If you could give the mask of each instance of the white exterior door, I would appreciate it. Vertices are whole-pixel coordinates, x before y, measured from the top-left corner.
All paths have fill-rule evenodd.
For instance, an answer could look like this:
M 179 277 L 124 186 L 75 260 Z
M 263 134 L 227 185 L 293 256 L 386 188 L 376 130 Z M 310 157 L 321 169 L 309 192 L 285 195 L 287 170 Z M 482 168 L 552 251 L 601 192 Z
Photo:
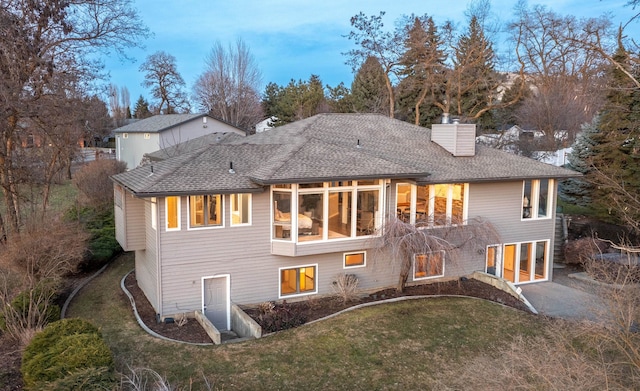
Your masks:
M 202 279 L 203 287 L 203 306 L 202 310 L 204 314 L 218 330 L 230 330 L 230 275 L 218 275 L 220 276 L 205 277 Z

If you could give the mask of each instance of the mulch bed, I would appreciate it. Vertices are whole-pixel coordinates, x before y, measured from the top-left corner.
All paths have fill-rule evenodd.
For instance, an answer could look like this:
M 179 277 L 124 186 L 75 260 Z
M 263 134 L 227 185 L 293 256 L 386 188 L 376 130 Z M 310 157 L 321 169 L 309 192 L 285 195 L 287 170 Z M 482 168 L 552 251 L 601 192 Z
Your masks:
M 275 310 L 284 308 L 288 313 L 293 315 L 298 325 L 322 318 L 342 310 L 359 304 L 389 299 L 402 296 L 431 295 L 455 295 L 476 297 L 496 302 L 524 311 L 528 311 L 527 307 L 517 299 L 509 294 L 482 282 L 471 279 L 457 280 L 424 284 L 406 287 L 404 293 L 398 294 L 395 289 L 382 290 L 362 298 L 345 303 L 336 297 L 316 297 L 294 302 L 287 302 L 275 305 Z M 125 285 L 134 298 L 139 315 L 143 321 L 150 329 L 163 336 L 176 340 L 199 343 L 211 343 L 210 339 L 195 319 L 189 319 L 186 325 L 180 326 L 174 323 L 157 322 L 155 311 L 150 304 L 137 284 L 134 273 L 132 273 L 125 279 Z M 260 310 L 256 307 L 243 307 L 243 310 L 260 324 L 261 323 Z M 269 325 L 262 323 L 266 331 L 270 329 Z M 278 327 L 279 331 L 290 327 Z M 128 299 L 123 294 L 124 300 Z

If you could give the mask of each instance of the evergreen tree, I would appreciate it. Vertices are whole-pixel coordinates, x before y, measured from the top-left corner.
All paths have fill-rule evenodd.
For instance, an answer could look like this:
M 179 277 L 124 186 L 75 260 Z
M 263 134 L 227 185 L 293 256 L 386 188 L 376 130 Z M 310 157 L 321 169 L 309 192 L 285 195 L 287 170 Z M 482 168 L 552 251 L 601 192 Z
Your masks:
M 327 102 L 332 112 L 339 113 L 348 113 L 353 112 L 353 98 L 351 92 L 349 88 L 345 86 L 343 82 L 340 82 L 336 87 L 326 86 L 327 92 Z
M 590 163 L 594 154 L 595 138 L 599 132 L 599 118 L 595 116 L 592 122 L 582 126 L 582 131 L 577 137 L 575 142 L 572 146 L 572 151 L 568 156 L 568 160 L 567 167 L 583 174 L 587 176 L 591 169 Z M 594 185 L 584 177 L 580 178 L 570 178 L 560 183 L 559 190 L 559 197 L 565 202 L 576 205 L 586 207 L 591 205 L 592 201 L 591 195 L 594 190 Z
M 150 117 L 153 115 L 150 110 L 149 108 L 149 104 L 146 100 L 141 94 L 138 99 L 134 108 L 134 117 L 137 119 L 142 119 Z
M 319 113 L 328 111 L 328 105 L 324 95 L 324 91 L 321 79 L 316 75 L 311 75 L 308 81 L 296 81 L 292 79 L 286 87 L 281 87 L 274 83 L 269 83 L 266 88 L 262 104 L 265 111 L 269 118 L 274 117 L 272 125 L 278 126 L 313 116 Z
M 368 57 L 358 70 L 351 85 L 351 90 L 353 109 L 354 112 L 368 113 L 377 113 L 384 114 L 389 113 L 389 101 L 383 68 L 375 57 Z
M 494 93 L 497 82 L 497 77 L 494 67 L 495 54 L 491 43 L 485 35 L 477 17 L 473 16 L 470 21 L 469 27 L 466 33 L 459 38 L 455 49 L 454 68 L 456 91 L 453 96 L 455 100 L 454 113 L 463 118 L 475 118 L 478 128 L 495 128 L 491 111 L 487 110 L 479 116 L 480 111 L 491 105 L 490 98 Z
M 594 205 L 602 212 L 614 217 L 618 222 L 623 222 L 640 231 L 640 92 L 625 72 L 637 75 L 637 70 L 633 68 L 631 56 L 619 40 L 618 48 L 613 58 L 624 70 L 616 66 L 611 66 L 608 73 L 610 86 L 600 120 L 600 132 L 594 135 L 593 155 L 590 160 L 593 168 L 588 175 L 589 180 L 596 185 L 593 195 Z
M 435 97 L 441 94 L 441 87 L 444 82 L 444 75 L 446 55 L 442 48 L 443 40 L 439 37 L 436 25 L 431 17 L 425 15 L 421 18 L 413 16 L 412 21 L 406 28 L 406 37 L 404 41 L 404 46 L 406 50 L 401 58 L 402 71 L 400 75 L 404 76 L 398 87 L 398 109 L 399 115 L 416 124 L 427 126 L 431 125 L 441 113 L 434 103 Z

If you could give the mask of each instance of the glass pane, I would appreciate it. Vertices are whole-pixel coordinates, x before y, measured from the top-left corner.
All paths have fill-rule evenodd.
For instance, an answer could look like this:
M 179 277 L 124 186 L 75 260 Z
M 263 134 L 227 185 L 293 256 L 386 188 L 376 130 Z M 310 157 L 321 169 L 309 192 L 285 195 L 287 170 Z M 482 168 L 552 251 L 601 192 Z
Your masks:
M 546 249 L 547 241 L 540 241 L 536 242 L 535 255 L 535 279 L 542 279 L 546 278 Z
M 178 219 L 179 197 L 167 197 L 166 206 L 167 204 L 167 209 L 166 213 L 167 219 L 167 228 L 172 229 L 178 228 Z
M 240 211 L 241 219 L 240 219 L 242 224 L 248 224 L 249 222 L 250 210 L 250 199 L 251 195 L 249 194 L 242 194 L 240 195 L 241 201 L 241 206 Z
M 370 235 L 376 230 L 376 218 L 378 210 L 379 198 L 378 196 L 379 192 L 378 190 L 357 191 L 357 211 L 358 209 L 357 218 L 357 236 Z
M 488 248 L 487 246 L 486 261 L 486 269 L 488 274 L 497 275 L 496 273 L 497 257 L 498 252 L 497 250 L 497 246 L 489 246 Z
M 538 218 L 548 217 L 549 185 L 549 179 L 539 180 L 539 190 L 538 213 Z
M 274 227 L 273 231 L 274 239 L 278 239 L 291 240 L 291 193 L 287 192 L 273 192 L 273 209 Z
M 324 223 L 323 220 L 323 193 L 313 193 L 311 194 L 300 194 L 298 200 L 299 204 L 298 225 L 298 241 L 322 240 Z
M 417 186 L 417 191 L 416 208 L 415 206 L 416 214 L 415 223 L 417 227 L 424 226 L 429 226 L 429 217 L 431 214 L 429 213 L 430 193 L 430 185 L 424 186 Z
M 291 184 L 277 184 L 272 186 L 275 188 L 291 189 L 289 188 L 291 188 Z
M 364 265 L 365 259 L 364 253 L 358 253 L 354 254 L 346 254 L 345 257 L 345 266 L 360 266 Z
M 328 238 L 332 239 L 350 237 L 351 235 L 352 220 L 351 216 L 352 206 L 352 192 L 331 192 L 329 195 L 329 210 L 328 233 Z
M 453 187 L 452 203 L 451 220 L 451 224 L 463 224 L 464 198 L 464 184 L 454 184 Z
M 448 193 L 449 189 L 449 185 L 438 184 L 434 186 L 434 225 L 438 226 L 442 226 L 447 224 L 447 218 L 446 214 Z
M 300 292 L 306 292 L 315 290 L 315 267 L 304 267 L 299 269 L 300 271 Z
M 297 269 L 286 269 L 281 271 L 281 295 L 296 293 L 297 291 Z
M 397 189 L 396 196 L 396 201 L 397 217 L 405 222 L 409 222 L 410 214 L 411 198 L 411 185 L 402 183 L 403 184 L 397 184 L 396 189 Z
M 423 278 L 427 277 L 427 256 L 425 255 L 415 255 L 414 258 L 414 278 L 416 279 Z
M 339 187 L 350 186 L 352 185 L 352 181 L 333 181 L 335 182 L 330 182 L 329 185 L 331 187 Z
M 189 204 L 190 210 L 190 226 L 197 227 L 204 226 L 205 221 L 204 212 L 205 196 L 200 195 L 198 196 L 190 196 Z
M 321 182 L 317 183 L 313 183 L 299 184 L 298 187 L 301 188 L 321 188 L 323 187 L 323 183 Z
M 503 278 L 515 283 L 515 267 L 516 245 L 504 245 L 503 262 Z
M 207 217 L 208 215 L 207 225 L 215 226 L 216 225 L 221 225 L 222 217 L 221 208 L 222 204 L 221 199 L 221 195 L 211 195 L 207 196 L 208 202 L 208 210 Z
M 380 180 L 358 180 L 357 182 L 358 186 L 364 186 L 373 185 L 377 185 L 379 181 Z
M 532 195 L 532 180 L 525 180 L 524 183 L 523 204 L 522 205 L 522 218 L 532 218 L 532 204 L 533 200 Z
M 519 278 L 519 282 L 531 281 L 531 261 L 530 257 L 531 253 L 530 251 L 531 247 L 531 243 L 522 243 L 520 246 L 520 264 L 519 271 L 520 269 Z

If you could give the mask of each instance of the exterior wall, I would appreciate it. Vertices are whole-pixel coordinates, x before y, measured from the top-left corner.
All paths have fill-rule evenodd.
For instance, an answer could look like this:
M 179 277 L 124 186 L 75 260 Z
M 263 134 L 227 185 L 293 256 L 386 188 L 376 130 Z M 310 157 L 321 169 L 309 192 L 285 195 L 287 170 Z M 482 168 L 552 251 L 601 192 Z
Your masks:
M 316 282 L 319 294 L 333 294 L 332 283 L 339 273 L 355 274 L 359 279 L 359 287 L 364 290 L 395 285 L 395 274 L 389 274 L 387 260 L 383 257 L 376 257 L 373 250 L 367 250 L 366 267 L 343 269 L 343 252 L 334 252 L 315 255 L 292 257 L 272 254 L 270 232 L 271 221 L 270 194 L 266 192 L 252 195 L 252 226 L 230 227 L 229 196 L 224 196 L 225 214 L 224 228 L 189 230 L 187 221 L 188 209 L 186 196 L 181 198 L 181 231 L 165 231 L 164 199 L 158 198 L 160 246 L 162 263 L 161 272 L 163 301 L 161 316 L 167 316 L 177 313 L 201 309 L 202 277 L 229 273 L 231 277 L 231 301 L 237 304 L 250 304 L 279 299 L 279 268 L 317 264 Z
M 158 312 L 162 317 L 202 309 L 202 278 L 223 274 L 231 275 L 231 302 L 238 304 L 254 304 L 272 300 L 305 298 L 309 296 L 279 297 L 279 274 L 281 268 L 317 265 L 316 284 L 319 295 L 333 293 L 332 283 L 340 273 L 354 274 L 358 277 L 360 290 L 373 290 L 396 285 L 400 266 L 389 262 L 389 256 L 372 248 L 376 243 L 371 239 L 338 242 L 302 243 L 297 245 L 290 256 L 273 254 L 273 247 L 277 243 L 271 241 L 271 206 L 269 190 L 252 196 L 251 226 L 230 226 L 230 196 L 224 195 L 224 227 L 200 229 L 188 229 L 188 197 L 181 197 L 181 230 L 166 232 L 165 199 L 157 198 L 157 232 L 150 228 L 150 206 L 146 206 L 146 251 L 136 251 L 136 268 L 139 274 L 139 283 Z M 554 216 L 540 220 L 522 220 L 522 180 L 496 183 L 473 183 L 468 185 L 467 204 L 468 218 L 482 217 L 491 221 L 501 236 L 500 243 L 495 244 L 543 240 L 551 240 L 550 249 L 553 244 Z M 485 254 L 468 250 L 461 254 L 455 262 L 445 258 L 445 278 L 453 278 L 485 270 Z M 355 247 L 366 252 L 366 267 L 343 269 L 343 255 Z M 387 207 L 388 212 L 395 216 L 395 183 L 391 183 Z M 550 277 L 553 253 L 549 251 L 548 274 Z M 555 188 L 550 196 L 555 197 Z M 159 244 L 156 251 L 156 237 Z
M 474 124 L 432 124 L 432 141 L 437 143 L 455 156 L 475 156 L 475 144 L 476 130 Z
M 157 229 L 152 228 L 151 217 L 152 210 L 151 201 L 145 202 L 145 236 L 146 250 L 136 251 L 135 256 L 135 262 L 136 276 L 139 287 L 141 288 L 156 311 L 159 312 L 159 294 L 158 290 L 159 286 L 158 281 L 159 276 L 158 272 L 157 241 Z
M 149 139 L 144 138 L 145 133 L 127 133 L 127 138 L 123 138 L 123 133 L 116 133 L 116 159 L 125 162 L 127 165 L 127 169 L 132 169 L 140 165 L 142 159 L 145 153 L 150 153 L 161 149 L 160 144 L 160 138 L 158 133 L 149 133 Z
M 122 189 L 119 192 L 115 187 L 114 197 L 120 197 L 120 203 L 116 202 L 114 208 L 114 215 L 116 230 L 116 238 L 122 248 L 126 251 L 140 250 L 145 248 L 145 208 L 144 201 L 133 197 L 131 193 L 129 193 Z

